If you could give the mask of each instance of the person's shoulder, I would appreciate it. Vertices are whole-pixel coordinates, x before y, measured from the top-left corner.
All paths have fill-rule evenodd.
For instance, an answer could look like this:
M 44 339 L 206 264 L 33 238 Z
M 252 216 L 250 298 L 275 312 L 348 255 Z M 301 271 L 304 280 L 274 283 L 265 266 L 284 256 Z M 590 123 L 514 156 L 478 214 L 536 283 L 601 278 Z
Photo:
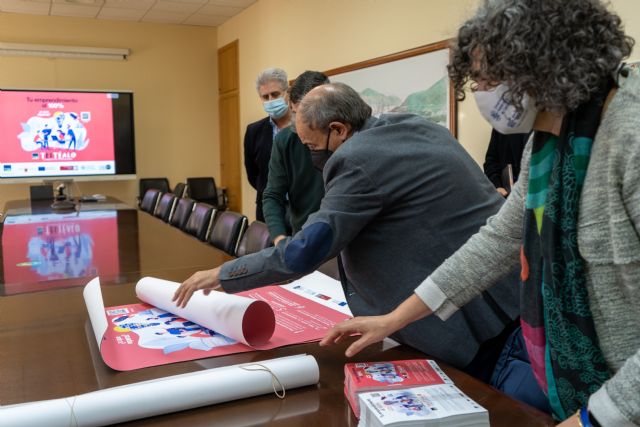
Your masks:
M 418 132 L 425 131 L 440 133 L 447 136 L 451 137 L 451 134 L 449 130 L 443 126 L 418 114 L 404 113 L 390 113 L 381 115 L 370 129 L 371 131 L 375 131 L 388 128 L 389 130 L 412 129 Z
M 292 131 L 290 127 L 285 127 L 279 131 L 276 135 L 274 139 L 274 144 L 278 144 L 281 145 L 286 144 L 292 141 L 297 141 L 298 137 L 296 133 Z
M 632 72 L 628 77 L 622 80 L 603 117 L 600 127 L 598 131 L 600 136 L 605 138 L 605 141 L 600 143 L 610 144 L 614 150 L 621 152 L 624 157 L 630 156 L 640 151 L 640 137 L 638 131 L 638 127 L 640 127 L 640 94 L 640 75 Z
M 251 123 L 247 125 L 247 131 L 251 130 L 253 131 L 258 130 L 267 124 L 269 124 L 269 116 L 267 116 L 267 117 Z

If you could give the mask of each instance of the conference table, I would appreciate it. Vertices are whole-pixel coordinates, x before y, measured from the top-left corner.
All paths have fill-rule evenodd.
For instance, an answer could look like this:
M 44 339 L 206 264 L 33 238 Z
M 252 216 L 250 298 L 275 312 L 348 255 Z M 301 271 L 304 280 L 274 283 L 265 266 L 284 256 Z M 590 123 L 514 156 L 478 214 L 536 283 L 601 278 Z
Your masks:
M 91 329 L 82 293 L 83 287 L 94 275 L 99 274 L 105 306 L 121 305 L 136 302 L 134 287 L 139 278 L 150 276 L 180 282 L 197 271 L 219 265 L 232 257 L 145 212 L 110 201 L 83 205 L 78 212 L 60 215 L 66 220 L 56 222 L 56 214 L 40 209 L 25 208 L 25 202 L 7 203 L 3 212 L 0 287 L 0 406 L 66 397 L 111 387 L 206 369 L 306 353 L 315 356 L 320 368 L 320 384 L 287 391 L 283 401 L 272 394 L 129 422 L 123 425 L 148 426 L 356 426 L 357 422 L 343 394 L 344 364 L 348 362 L 428 358 L 430 357 L 407 346 L 387 341 L 369 347 L 353 358 L 346 358 L 343 353 L 351 340 L 328 348 L 311 343 L 171 364 L 124 372 L 112 371 L 101 359 Z M 457 386 L 489 411 L 492 426 L 550 426 L 555 424 L 549 416 L 514 400 L 456 369 L 437 361 Z M 82 242 L 78 229 L 91 230 L 93 242 L 93 269 L 78 267 L 62 272 L 38 262 L 24 262 L 25 254 L 32 254 L 32 241 L 42 244 L 48 236 L 57 235 L 57 245 Z M 78 221 L 97 221 L 93 228 L 74 223 L 73 215 L 77 215 Z M 4 425 L 10 420 L 0 420 L 0 425 Z

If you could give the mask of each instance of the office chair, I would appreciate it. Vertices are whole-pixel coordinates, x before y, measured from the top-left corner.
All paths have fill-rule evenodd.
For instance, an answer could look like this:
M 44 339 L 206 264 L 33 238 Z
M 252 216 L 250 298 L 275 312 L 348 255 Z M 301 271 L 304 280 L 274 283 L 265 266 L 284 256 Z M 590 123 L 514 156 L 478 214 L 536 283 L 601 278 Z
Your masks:
M 253 221 L 242 235 L 235 255 L 239 257 L 256 252 L 273 245 L 272 241 L 270 237 L 267 225 L 265 223 L 258 221 Z
M 207 203 L 217 208 L 218 206 L 218 194 L 216 185 L 213 177 L 198 177 L 196 178 L 187 178 L 186 183 L 188 187 L 188 191 L 189 197 L 199 202 Z
M 139 194 L 138 199 L 140 202 L 146 193 L 148 189 L 154 189 L 158 190 L 162 193 L 167 193 L 171 191 L 170 189 L 169 182 L 167 178 L 143 178 L 139 180 Z
M 163 194 L 159 190 L 155 189 L 148 189 L 145 193 L 140 203 L 140 209 L 150 214 L 154 214 L 156 208 L 161 194 Z
M 188 220 L 194 207 L 195 203 L 192 199 L 186 198 L 177 198 L 177 202 L 174 211 L 173 215 L 169 218 L 169 224 L 182 230 L 184 230 L 186 226 Z
M 159 218 L 165 222 L 168 222 L 172 214 L 173 214 L 177 198 L 174 194 L 170 193 L 164 193 L 160 198 L 157 206 L 153 215 Z
M 185 226 L 184 231 L 196 237 L 202 241 L 206 241 L 210 231 L 212 223 L 215 217 L 215 208 L 209 204 L 197 202 L 194 207 Z
M 219 212 L 208 240 L 211 245 L 226 252 L 230 255 L 235 255 L 238 248 L 239 240 L 247 225 L 248 220 L 244 215 L 230 211 Z
M 179 183 L 175 185 L 173 192 L 174 193 L 176 197 L 180 198 L 187 197 L 187 187 L 185 183 L 179 182 Z

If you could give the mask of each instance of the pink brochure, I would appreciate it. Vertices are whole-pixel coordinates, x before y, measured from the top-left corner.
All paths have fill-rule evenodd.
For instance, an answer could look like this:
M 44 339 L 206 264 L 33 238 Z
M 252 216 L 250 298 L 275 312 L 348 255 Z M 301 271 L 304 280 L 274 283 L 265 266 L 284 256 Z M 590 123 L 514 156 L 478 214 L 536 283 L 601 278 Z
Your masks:
M 83 293 L 93 330 L 104 362 L 114 370 L 124 371 L 171 363 L 258 350 L 265 350 L 288 345 L 320 340 L 332 326 L 350 317 L 345 314 L 313 301 L 279 286 L 270 286 L 236 294 L 212 292 L 207 296 L 197 291 L 184 309 L 178 308 L 171 299 L 179 283 L 146 277 L 137 282 L 136 294 L 142 303 L 105 308 L 101 294 L 99 278 L 94 279 L 86 285 Z

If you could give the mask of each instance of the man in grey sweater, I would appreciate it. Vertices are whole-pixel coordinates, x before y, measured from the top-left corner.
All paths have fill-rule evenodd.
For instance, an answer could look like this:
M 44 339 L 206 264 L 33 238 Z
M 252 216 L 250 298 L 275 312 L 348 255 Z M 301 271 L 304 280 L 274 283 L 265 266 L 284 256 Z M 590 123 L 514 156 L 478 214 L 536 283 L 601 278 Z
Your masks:
M 313 271 L 326 260 L 340 254 L 343 268 L 342 281 L 352 313 L 359 315 L 385 314 L 411 294 L 417 285 L 484 224 L 487 218 L 498 211 L 504 202 L 474 161 L 446 129 L 415 115 L 396 114 L 373 118 L 369 107 L 354 90 L 344 84 L 330 84 L 315 88 L 302 100 L 298 108 L 296 126 L 301 141 L 311 149 L 317 165 L 325 163 L 323 174 L 326 192 L 318 212 L 310 216 L 300 232 L 279 242 L 275 247 L 228 262 L 218 268 L 197 273 L 182 284 L 175 296 L 178 305 L 185 305 L 195 290 L 222 287 L 228 292 L 236 292 L 300 277 Z M 519 315 L 515 277 L 511 277 L 473 300 L 446 322 L 434 317 L 413 324 L 395 334 L 394 338 L 467 371 L 487 381 L 505 339 L 491 341 L 505 331 Z

